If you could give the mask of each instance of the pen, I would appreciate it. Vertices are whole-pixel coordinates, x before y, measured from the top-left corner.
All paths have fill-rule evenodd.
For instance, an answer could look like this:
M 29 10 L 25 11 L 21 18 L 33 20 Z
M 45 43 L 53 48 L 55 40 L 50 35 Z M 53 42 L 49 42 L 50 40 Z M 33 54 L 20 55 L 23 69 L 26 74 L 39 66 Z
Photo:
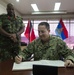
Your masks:
M 19 58 L 20 58 L 18 54 L 17 56 Z
M 30 58 L 27 59 L 30 60 L 33 58 L 34 58 L 34 54 L 32 54 Z
M 22 62 L 26 61 L 30 61 L 33 57 L 34 59 L 34 54 L 32 54 L 31 57 L 30 57 L 27 59 L 26 60 L 22 58 Z M 15 55 L 19 58 L 21 57 L 19 55 Z

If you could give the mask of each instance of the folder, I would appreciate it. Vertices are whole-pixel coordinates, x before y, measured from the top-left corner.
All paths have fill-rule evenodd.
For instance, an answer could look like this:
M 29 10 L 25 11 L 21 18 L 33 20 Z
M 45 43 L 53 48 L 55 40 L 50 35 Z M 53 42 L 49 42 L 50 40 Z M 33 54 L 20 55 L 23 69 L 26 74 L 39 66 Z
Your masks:
M 58 67 L 52 66 L 40 65 L 33 65 L 33 75 L 58 75 Z

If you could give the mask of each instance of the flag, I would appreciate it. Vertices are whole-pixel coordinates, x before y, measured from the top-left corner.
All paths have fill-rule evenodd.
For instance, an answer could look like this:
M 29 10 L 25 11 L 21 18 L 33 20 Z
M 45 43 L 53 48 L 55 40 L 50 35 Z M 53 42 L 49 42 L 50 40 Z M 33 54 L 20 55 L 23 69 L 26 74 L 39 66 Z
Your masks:
M 31 21 L 29 19 L 26 30 L 24 34 L 26 37 L 27 38 L 29 39 L 29 42 L 31 42 L 36 38 L 34 33 L 34 29 L 33 29 Z
M 60 21 L 55 31 L 57 36 L 61 37 L 63 40 L 67 38 L 68 38 L 68 32 L 61 18 Z

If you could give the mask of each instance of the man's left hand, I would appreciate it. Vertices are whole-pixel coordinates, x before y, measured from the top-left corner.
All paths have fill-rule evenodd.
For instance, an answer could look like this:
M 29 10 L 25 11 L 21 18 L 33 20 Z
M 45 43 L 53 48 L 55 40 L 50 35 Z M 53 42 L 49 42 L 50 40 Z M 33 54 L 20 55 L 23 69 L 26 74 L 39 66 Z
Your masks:
M 65 67 L 74 67 L 74 63 L 70 60 L 66 60 L 65 63 Z

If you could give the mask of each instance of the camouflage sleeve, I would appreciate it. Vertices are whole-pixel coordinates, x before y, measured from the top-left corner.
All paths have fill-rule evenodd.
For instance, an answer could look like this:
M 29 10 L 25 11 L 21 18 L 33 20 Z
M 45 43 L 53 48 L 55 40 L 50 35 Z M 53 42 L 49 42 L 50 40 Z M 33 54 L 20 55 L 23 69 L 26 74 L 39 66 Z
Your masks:
M 63 60 L 68 60 L 69 59 L 73 61 L 74 63 L 74 54 L 71 49 L 69 49 L 65 42 L 60 39 L 56 42 L 58 42 L 57 45 L 58 50 L 57 48 L 59 56 L 61 56 L 65 59 Z
M 20 55 L 22 55 L 23 59 L 24 60 L 28 60 L 30 58 L 34 51 L 34 45 L 35 47 L 34 42 L 33 42 L 29 44 L 28 45 L 21 53 L 20 51 Z
M 20 19 L 21 23 L 21 28 L 24 27 L 23 20 L 23 18 L 21 17 L 17 17 Z
M 2 27 L 2 18 L 0 14 L 0 27 Z
M 21 18 L 21 26 L 24 27 L 23 20 L 23 18 Z

